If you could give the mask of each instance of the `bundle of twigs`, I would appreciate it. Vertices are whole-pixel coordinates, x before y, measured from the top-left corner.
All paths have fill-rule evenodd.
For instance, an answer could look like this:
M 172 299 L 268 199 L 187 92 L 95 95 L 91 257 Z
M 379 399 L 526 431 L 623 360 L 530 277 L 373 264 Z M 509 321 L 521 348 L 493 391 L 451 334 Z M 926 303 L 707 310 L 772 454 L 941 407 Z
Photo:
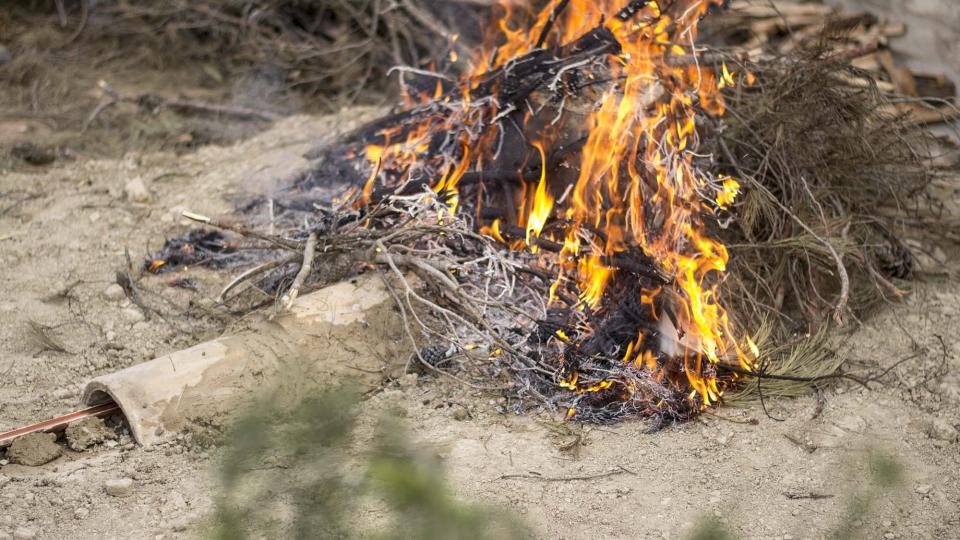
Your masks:
M 98 2 L 80 0 L 76 2 L 58 2 L 64 15 L 81 21 L 76 37 L 110 36 L 147 41 L 151 48 L 190 56 L 198 60 L 226 61 L 238 70 L 253 68 L 280 75 L 282 87 L 303 92 L 335 111 L 347 103 L 380 98 L 394 90 L 388 72 L 391 67 L 400 65 L 422 67 L 433 65 L 456 69 L 456 63 L 450 61 L 450 51 L 456 51 L 463 59 L 469 56 L 470 32 L 490 5 L 466 0 L 405 0 L 397 2 L 378 0 L 323 0 L 318 2 L 247 0 L 225 2 L 214 0 L 134 0 Z M 460 37 L 461 30 L 454 31 L 453 21 L 469 33 Z
M 735 297 L 745 300 L 739 311 L 755 321 L 770 318 L 793 322 L 787 327 L 816 334 L 828 314 L 839 320 L 850 314 L 861 314 L 878 300 L 900 297 L 904 292 L 890 280 L 909 277 L 913 268 L 911 254 L 903 242 L 903 217 L 925 210 L 922 195 L 931 178 L 928 163 L 931 140 L 904 115 L 891 114 L 883 107 L 888 102 L 876 89 L 851 86 L 847 81 L 864 73 L 814 50 L 801 56 L 749 65 L 758 78 L 756 84 L 731 94 L 727 114 L 714 133 L 712 152 L 720 170 L 734 174 L 748 185 L 738 209 L 736 226 L 721 232 L 733 250 Z
M 601 26 L 573 42 L 530 51 L 473 81 L 469 100 L 455 87 L 444 86 L 440 98 L 384 117 L 313 153 L 315 166 L 296 179 L 293 197 L 277 196 L 288 231 L 283 237 L 199 219 L 274 246 L 278 255 L 242 273 L 221 295 L 221 300 L 258 304 L 228 294 L 243 283 L 263 302 L 289 303 L 302 289 L 325 282 L 322 267 L 345 267 L 345 274 L 374 269 L 395 275 L 403 285 L 395 294 L 411 338 L 417 345 L 416 363 L 484 388 L 507 372 L 511 394 L 577 409 L 580 419 L 600 421 L 641 413 L 668 420 L 688 417 L 698 409 L 682 389 L 649 377 L 653 368 L 621 362 L 622 352 L 638 324 L 655 334 L 658 328 L 639 304 L 639 286 L 653 288 L 666 277 L 637 249 L 610 263 L 622 271 L 609 289 L 605 310 L 597 314 L 572 298 L 561 311 L 548 309 L 544 300 L 556 276 L 525 251 L 512 252 L 477 232 L 486 214 L 462 211 L 450 216 L 449 205 L 490 194 L 471 191 L 486 178 L 488 189 L 525 182 L 527 172 L 557 168 L 579 149 L 576 139 L 530 161 L 520 171 L 491 161 L 489 170 L 463 174 L 458 196 L 436 185 L 464 156 L 465 140 L 476 148 L 510 146 L 508 119 L 541 103 L 550 114 L 563 114 L 567 95 L 581 94 L 595 80 L 616 85 L 616 80 L 597 77 L 606 56 L 620 49 L 614 37 Z M 818 334 L 827 313 L 839 321 L 871 304 L 869 298 L 893 298 L 902 293 L 893 280 L 909 275 L 910 255 L 898 237 L 897 222 L 912 206 L 927 183 L 924 140 L 901 118 L 885 114 L 881 94 L 849 83 L 851 74 L 861 76 L 836 58 L 813 53 L 786 58 L 770 57 L 745 64 L 757 82 L 729 93 L 729 114 L 700 135 L 708 150 L 696 165 L 714 173 L 730 173 L 745 182 L 745 196 L 728 210 L 727 227 L 713 231 L 733 248 L 731 278 L 722 285 L 727 297 L 742 297 L 735 310 L 741 327 L 764 329 L 753 334 L 783 345 L 797 330 Z M 754 371 L 721 364 L 697 369 L 726 371 L 730 377 L 772 378 L 804 387 L 838 376 L 839 359 L 824 360 L 823 350 L 806 342 L 795 348 L 768 346 L 767 360 Z M 440 124 L 421 159 L 405 171 L 370 171 L 357 159 L 365 145 L 403 136 L 426 122 Z M 352 175 L 354 195 L 335 207 L 316 197 L 315 188 Z M 547 239 L 531 240 L 547 253 L 561 248 Z M 610 381 L 631 389 L 630 399 L 610 388 Z M 657 370 L 670 363 L 668 351 L 653 360 Z M 500 146 L 483 135 L 489 129 L 500 129 Z M 481 343 L 488 347 L 478 363 L 470 360 Z M 524 232 L 505 229 L 499 236 L 520 239 Z M 386 177 L 380 190 L 367 178 Z M 778 354 L 787 373 L 776 374 Z

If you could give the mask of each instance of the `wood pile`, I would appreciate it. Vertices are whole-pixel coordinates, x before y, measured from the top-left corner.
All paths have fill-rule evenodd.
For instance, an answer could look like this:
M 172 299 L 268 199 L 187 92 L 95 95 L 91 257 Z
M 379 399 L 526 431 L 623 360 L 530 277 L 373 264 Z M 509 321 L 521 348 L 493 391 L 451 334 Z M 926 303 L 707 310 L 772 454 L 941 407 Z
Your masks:
M 891 106 L 897 112 L 910 115 L 911 121 L 918 125 L 934 124 L 960 118 L 960 112 L 955 105 L 956 85 L 942 74 L 917 72 L 905 66 L 891 45 L 891 40 L 904 35 L 908 30 L 906 25 L 869 12 L 838 9 L 818 3 L 802 3 L 781 1 L 765 3 L 737 0 L 732 2 L 729 9 L 705 20 L 703 36 L 707 42 L 736 50 L 737 56 L 745 60 L 758 60 L 776 55 L 794 54 L 802 50 L 824 50 L 826 54 L 849 60 L 851 65 L 863 71 L 863 76 L 849 78 L 846 82 L 855 87 L 873 87 L 885 94 L 896 96 Z

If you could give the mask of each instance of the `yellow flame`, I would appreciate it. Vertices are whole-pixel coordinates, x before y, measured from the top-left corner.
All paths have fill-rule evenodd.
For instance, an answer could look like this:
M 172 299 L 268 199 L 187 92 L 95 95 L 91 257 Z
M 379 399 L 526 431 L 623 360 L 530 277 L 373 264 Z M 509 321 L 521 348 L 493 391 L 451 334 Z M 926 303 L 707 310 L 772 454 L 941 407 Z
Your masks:
M 719 182 L 701 176 L 693 162 L 699 142 L 696 120 L 700 111 L 719 116 L 725 109 L 722 90 L 736 86 L 737 76 L 725 63 L 717 71 L 697 62 L 675 62 L 671 59 L 693 56 L 698 22 L 710 6 L 722 4 L 722 0 L 677 0 L 662 7 L 658 1 L 650 1 L 626 21 L 616 17 L 625 0 L 549 0 L 535 13 L 528 4 L 504 0 L 499 7 L 504 14 L 473 64 L 477 67 L 463 80 L 461 123 L 472 110 L 470 91 L 479 85 L 483 75 L 534 49 L 546 25 L 553 24 L 544 47 L 568 43 L 603 23 L 621 44 L 622 52 L 609 60 L 612 79 L 623 81 L 607 89 L 584 123 L 587 138 L 580 156 L 578 177 L 562 207 L 557 208 L 546 172 L 546 138 L 534 145 L 542 158 L 539 183 L 517 190 L 516 224 L 525 230 L 526 242 L 505 240 L 500 219 L 481 231 L 518 250 L 531 245 L 544 229 L 553 212 L 569 222 L 555 262 L 558 276 L 550 288 L 550 302 L 556 301 L 559 291 L 575 282 L 582 303 L 600 309 L 605 289 L 617 272 L 617 255 L 631 248 L 641 248 L 673 281 L 661 291 L 642 290 L 640 302 L 650 308 L 653 319 L 659 318 L 658 304 L 672 309 L 677 329 L 688 336 L 683 354 L 684 371 L 693 398 L 699 397 L 705 407 L 721 398 L 722 392 L 706 363 L 734 360 L 749 364 L 717 293 L 728 259 L 727 248 L 707 235 L 701 217 L 712 210 L 710 193 L 719 209 L 729 208 L 736 200 L 741 186 L 733 177 Z M 386 132 L 384 145 L 367 147 L 367 158 L 376 171 L 376 165 L 407 171 L 427 149 L 432 136 L 458 124 L 432 118 L 407 131 Z M 497 134 L 488 129 L 474 140 L 463 139 L 460 161 L 444 165 L 445 174 L 433 189 L 448 198 L 451 214 L 459 204 L 459 181 L 471 165 L 482 171 L 483 160 L 495 154 Z M 643 331 L 627 350 L 623 360 L 646 368 L 659 377 L 671 377 L 643 342 Z M 564 388 L 576 389 L 576 375 L 563 381 Z M 567 6 L 553 23 L 551 16 L 562 2 Z M 408 96 L 413 103 L 429 100 L 431 95 Z M 368 198 L 376 178 L 371 177 L 363 192 Z M 740 76 L 751 85 L 756 76 L 746 71 Z M 442 96 L 442 85 L 438 84 L 432 97 Z M 667 291 L 662 303 L 653 298 Z M 753 353 L 752 341 L 747 337 L 747 348 Z
M 541 143 L 537 142 L 533 144 L 537 149 L 541 158 L 541 172 L 539 181 L 536 190 L 531 211 L 527 221 L 526 234 L 526 243 L 531 246 L 531 239 L 539 236 L 546 223 L 554 204 L 554 199 L 548 189 L 546 178 L 546 155 L 543 147 Z
M 720 208 L 725 209 L 733 204 L 740 190 L 740 186 L 739 182 L 732 178 L 727 177 L 723 182 L 722 187 L 716 196 L 716 203 Z

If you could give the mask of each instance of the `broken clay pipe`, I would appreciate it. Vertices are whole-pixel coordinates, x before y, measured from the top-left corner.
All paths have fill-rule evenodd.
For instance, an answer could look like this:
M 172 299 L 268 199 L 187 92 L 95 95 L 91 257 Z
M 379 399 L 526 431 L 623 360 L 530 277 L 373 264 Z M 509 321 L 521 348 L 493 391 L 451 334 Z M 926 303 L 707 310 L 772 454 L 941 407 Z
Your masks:
M 411 349 L 385 285 L 377 275 L 363 275 L 298 298 L 288 313 L 264 315 L 252 322 L 246 322 L 243 330 L 91 380 L 84 389 L 82 400 L 88 407 L 115 401 L 128 422 L 134 439 L 142 445 L 150 445 L 193 424 L 204 426 L 218 423 L 230 415 L 260 388 L 272 383 L 277 378 L 286 381 L 283 394 L 298 393 L 308 395 L 337 382 L 349 380 L 355 384 L 378 384 L 387 370 L 405 363 Z

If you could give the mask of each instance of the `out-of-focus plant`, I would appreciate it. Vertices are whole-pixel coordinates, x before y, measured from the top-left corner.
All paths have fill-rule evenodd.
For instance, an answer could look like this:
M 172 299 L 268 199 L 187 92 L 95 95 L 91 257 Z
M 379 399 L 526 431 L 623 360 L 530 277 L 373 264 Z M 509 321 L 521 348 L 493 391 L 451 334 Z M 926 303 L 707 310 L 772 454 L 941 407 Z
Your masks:
M 417 450 L 397 419 L 383 418 L 376 431 L 373 443 L 359 450 L 354 422 L 356 397 L 340 389 L 311 398 L 282 410 L 276 404 L 283 399 L 266 399 L 233 425 L 220 470 L 221 484 L 210 537 L 227 540 L 252 537 L 289 538 L 477 539 L 530 538 L 531 532 L 518 519 L 499 509 L 457 500 L 446 485 L 439 462 Z
M 903 466 L 891 456 L 875 450 L 867 452 L 867 461 L 868 473 L 864 484 L 847 495 L 845 503 L 845 510 L 840 522 L 829 536 L 835 540 L 847 540 L 861 537 L 858 526 L 869 518 L 873 512 L 877 502 L 886 497 L 894 495 L 904 485 L 905 471 Z
M 863 537 L 861 529 L 862 524 L 871 518 L 878 502 L 886 498 L 895 497 L 904 484 L 905 471 L 903 465 L 887 454 L 877 450 L 867 450 L 865 460 L 868 470 L 862 483 L 850 490 L 845 500 L 843 512 L 838 523 L 827 535 L 833 540 L 851 540 Z M 738 536 L 730 531 L 727 526 L 711 516 L 705 516 L 700 519 L 689 534 L 686 540 L 738 540 Z

